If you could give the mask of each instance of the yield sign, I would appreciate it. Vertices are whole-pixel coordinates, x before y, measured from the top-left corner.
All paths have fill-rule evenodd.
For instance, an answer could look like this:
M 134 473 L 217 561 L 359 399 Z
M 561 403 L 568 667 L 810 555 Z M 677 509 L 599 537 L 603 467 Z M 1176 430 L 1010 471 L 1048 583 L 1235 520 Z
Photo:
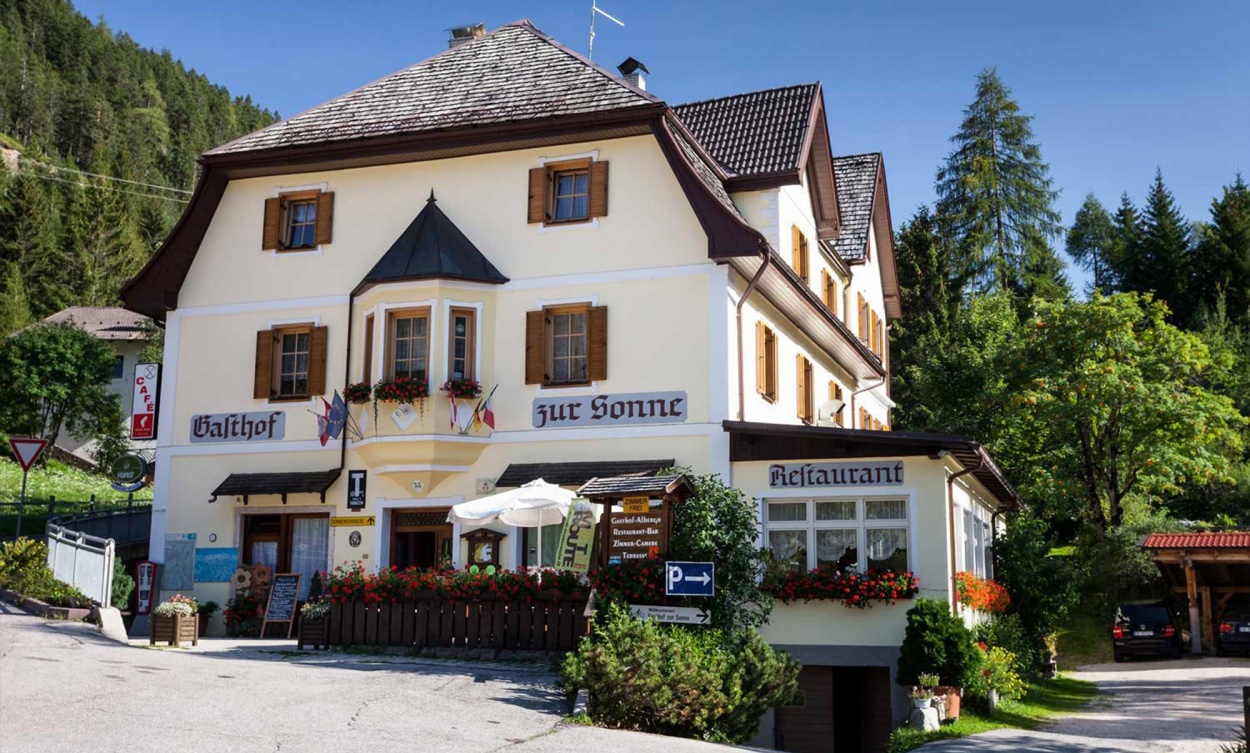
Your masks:
M 36 438 L 10 438 L 9 442 L 13 452 L 24 472 L 29 471 L 37 458 L 47 445 L 49 440 Z

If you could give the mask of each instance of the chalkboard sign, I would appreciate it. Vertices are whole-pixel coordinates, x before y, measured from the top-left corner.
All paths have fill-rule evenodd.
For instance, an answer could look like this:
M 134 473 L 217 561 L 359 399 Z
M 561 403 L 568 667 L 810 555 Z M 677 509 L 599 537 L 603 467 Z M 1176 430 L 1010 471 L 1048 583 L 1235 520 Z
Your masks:
M 293 625 L 300 584 L 302 575 L 298 573 L 274 574 L 270 588 L 269 595 L 261 632 L 263 638 L 266 625 L 270 622 L 284 622 L 288 624 L 287 638 L 289 639 Z

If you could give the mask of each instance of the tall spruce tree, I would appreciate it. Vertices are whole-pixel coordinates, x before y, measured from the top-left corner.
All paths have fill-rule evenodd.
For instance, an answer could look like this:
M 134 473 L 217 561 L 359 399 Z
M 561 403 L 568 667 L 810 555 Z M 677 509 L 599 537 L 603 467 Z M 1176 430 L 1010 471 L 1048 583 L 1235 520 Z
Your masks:
M 1202 226 L 1195 259 L 1191 299 L 1199 301 L 1206 310 L 1213 310 L 1222 296 L 1228 312 L 1236 323 L 1243 326 L 1250 324 L 1250 189 L 1239 172 L 1233 183 L 1224 187 L 1222 195 L 1211 202 L 1211 223 Z
M 1132 262 L 1126 266 L 1130 274 L 1124 281 L 1126 290 L 1143 293 L 1150 292 L 1169 306 L 1175 321 L 1186 324 L 1190 321 L 1194 307 L 1188 297 L 1192 257 L 1192 234 L 1189 224 L 1180 212 L 1173 197 L 1164 184 L 1161 170 L 1157 170 L 1146 201 L 1140 233 Z
M 1075 216 L 1073 224 L 1067 233 L 1066 252 L 1078 266 L 1092 274 L 1090 289 L 1111 292 L 1116 286 L 1113 272 L 1114 266 L 1112 258 L 1115 247 L 1115 227 L 1112 217 L 1093 193 L 1089 193 Z
M 1138 260 L 1138 249 L 1141 238 L 1141 216 L 1127 192 L 1121 194 L 1120 205 L 1113 218 L 1113 232 L 1111 249 L 1107 259 L 1111 267 L 1111 274 L 1117 282 L 1117 290 L 1132 290 L 1131 286 L 1136 279 L 1137 272 L 1135 266 Z
M 960 256 L 960 265 L 972 279 L 977 290 L 1007 292 L 1024 299 L 1036 295 L 1054 299 L 1068 294 L 1061 263 L 1049 243 L 1060 234 L 1060 217 L 1053 206 L 1058 194 L 1031 128 L 1032 116 L 1024 115 L 993 67 L 979 73 L 975 100 L 965 110 L 960 130 L 951 140 L 955 147 L 937 173 L 938 215 L 949 219 L 952 237 Z

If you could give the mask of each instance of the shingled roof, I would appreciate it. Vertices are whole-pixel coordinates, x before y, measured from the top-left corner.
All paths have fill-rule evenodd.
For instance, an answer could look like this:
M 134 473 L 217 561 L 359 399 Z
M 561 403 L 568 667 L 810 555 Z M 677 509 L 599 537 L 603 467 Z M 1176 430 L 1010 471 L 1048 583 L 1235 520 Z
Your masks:
M 438 206 L 432 190 L 424 207 L 363 279 L 358 289 L 381 282 L 438 278 L 455 279 L 497 284 L 507 283 L 507 279 L 477 248 Z
M 90 333 L 98 339 L 108 341 L 146 341 L 149 337 L 149 329 L 152 325 L 152 319 L 119 307 L 71 307 L 60 311 L 43 320 L 48 323 L 56 323 L 69 322 Z
M 285 120 L 206 152 L 209 156 L 422 132 L 462 126 L 480 125 L 608 111 L 654 104 L 660 100 L 623 81 L 542 33 L 528 21 L 518 21 L 443 52 Z
M 736 176 L 761 175 L 802 168 L 800 161 L 819 86 L 816 82 L 729 96 L 673 106 L 673 110 L 693 135 L 726 172 Z
M 835 253 L 845 261 L 858 261 L 865 258 L 869 234 L 872 226 L 873 203 L 881 157 L 880 152 L 850 156 L 835 157 L 833 161 L 837 185 L 841 233 L 831 244 Z

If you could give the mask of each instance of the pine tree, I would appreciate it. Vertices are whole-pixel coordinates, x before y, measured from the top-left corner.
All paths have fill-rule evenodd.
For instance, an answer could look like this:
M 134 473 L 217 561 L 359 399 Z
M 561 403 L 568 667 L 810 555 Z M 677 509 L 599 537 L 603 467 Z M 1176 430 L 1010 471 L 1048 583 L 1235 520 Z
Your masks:
M 1089 193 L 1075 216 L 1073 224 L 1067 234 L 1066 251 L 1076 264 L 1092 274 L 1091 290 L 1100 290 L 1106 293 L 1116 289 L 1109 256 L 1114 253 L 1115 229 L 1113 219 L 1093 193 Z
M 1116 289 L 1125 291 L 1134 289 L 1138 274 L 1137 263 L 1141 238 L 1141 219 L 1127 192 L 1122 193 L 1120 205 L 1113 219 L 1113 233 L 1107 260 L 1110 266 L 1110 273 L 1117 283 Z
M 1157 170 L 1155 178 L 1147 197 L 1139 241 L 1136 246 L 1135 259 L 1129 266 L 1133 276 L 1125 287 L 1136 292 L 1150 292 L 1169 306 L 1176 322 L 1189 322 L 1194 308 L 1188 297 L 1191 256 L 1192 234 L 1188 223 L 1180 212 L 1173 197 L 1164 184 L 1161 170 Z
M 1049 244 L 1060 232 L 1060 217 L 1053 207 L 1057 194 L 1031 127 L 1032 116 L 1023 115 L 993 67 L 979 73 L 975 101 L 967 108 L 959 131 L 951 140 L 956 147 L 937 173 L 938 215 L 949 218 L 952 236 L 961 257 L 960 265 L 981 290 L 1009 292 L 1018 297 L 1061 297 L 1068 294 L 1061 263 Z
M 1202 227 L 1194 265 L 1191 299 L 1201 302 L 1209 310 L 1214 309 L 1218 300 L 1222 297 L 1230 314 L 1242 325 L 1250 324 L 1250 189 L 1239 172 L 1232 184 L 1224 187 L 1222 195 L 1211 202 L 1211 223 Z

